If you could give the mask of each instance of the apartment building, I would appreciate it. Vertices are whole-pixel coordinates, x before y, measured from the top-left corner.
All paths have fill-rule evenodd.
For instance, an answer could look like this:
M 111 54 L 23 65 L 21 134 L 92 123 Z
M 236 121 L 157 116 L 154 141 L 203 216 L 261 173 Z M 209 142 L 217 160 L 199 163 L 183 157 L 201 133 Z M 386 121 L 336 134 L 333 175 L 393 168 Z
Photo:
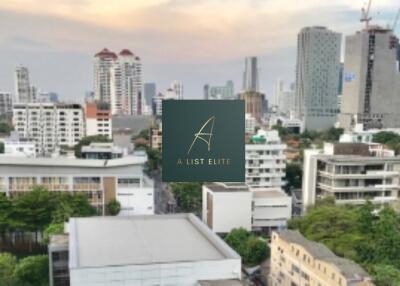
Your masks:
M 11 197 L 16 196 L 24 192 L 28 192 L 38 185 L 46 187 L 51 192 L 61 192 L 82 193 L 87 195 L 92 205 L 96 207 L 100 213 L 104 213 L 106 204 L 113 199 L 117 199 L 121 205 L 121 210 L 120 215 L 149 214 L 154 214 L 154 197 L 153 182 L 143 174 L 143 166 L 147 159 L 145 156 L 128 156 L 121 158 L 110 160 L 78 159 L 64 158 L 28 158 L 0 156 L 0 191 Z
M 373 156 L 380 153 L 372 152 L 368 144 L 357 143 L 339 143 L 334 145 L 328 144 L 322 149 L 305 150 L 304 155 L 303 180 L 302 190 L 303 196 L 303 204 L 304 210 L 309 206 L 314 205 L 316 200 L 329 196 L 333 196 L 338 204 L 360 204 L 370 200 L 375 203 L 386 203 L 398 199 L 400 186 L 399 181 L 400 161 L 400 157 L 396 156 L 389 157 Z
M 286 149 L 286 145 L 282 143 L 277 130 L 266 131 L 264 130 L 259 130 L 258 133 L 250 138 L 250 144 L 246 144 L 245 149 L 245 158 L 246 162 L 245 166 L 246 170 L 246 183 L 253 188 L 270 188 L 279 189 L 284 185 L 283 178 L 285 175 L 285 158 L 284 150 Z
M 4 146 L 4 154 L 0 154 L 4 156 L 9 156 L 28 157 L 32 158 L 36 157 L 36 149 L 34 140 L 29 138 L 20 138 L 17 132 L 16 131 L 12 131 L 9 137 L 0 140 L 3 142 Z
M 82 106 L 78 104 L 65 104 L 43 103 L 29 103 L 25 104 L 15 104 L 13 108 L 13 124 L 20 137 L 27 138 L 32 138 L 35 142 L 37 156 L 49 156 L 55 153 L 58 153 L 60 148 L 65 147 L 72 147 L 80 141 L 85 135 L 84 112 Z
M 10 92 L 6 92 L 0 91 L 0 116 L 8 116 L 12 114 L 12 95 Z
M 170 215 L 119 217 L 105 217 L 71 218 L 66 229 L 67 233 L 62 237 L 58 236 L 52 237 L 49 247 L 50 268 L 50 286 L 58 286 L 60 282 L 67 283 L 71 286 L 104 285 L 176 285 L 187 286 L 210 285 L 240 285 L 241 273 L 241 257 L 219 237 L 208 228 L 194 214 L 175 214 Z
M 270 281 L 269 285 L 274 286 L 300 286 L 304 285 L 315 286 L 373 286 L 372 280 L 364 269 L 354 262 L 337 256 L 322 244 L 308 240 L 301 235 L 297 230 L 284 230 L 279 232 L 273 232 L 271 242 L 271 262 Z
M 112 140 L 112 116 L 109 104 L 102 102 L 86 102 L 85 107 L 86 136 L 102 135 Z
M 274 190 L 270 189 L 256 188 L 249 188 L 246 184 L 240 183 L 213 183 L 203 185 L 202 194 L 203 197 L 202 214 L 203 221 L 215 232 L 220 233 L 227 233 L 236 228 L 242 228 L 255 231 L 261 231 L 265 233 L 269 233 L 273 230 L 286 226 L 287 220 L 291 219 L 292 199 L 279 189 Z
M 153 149 L 155 149 L 161 151 L 162 149 L 162 122 L 159 122 L 156 127 L 152 128 L 151 129 L 150 147 Z

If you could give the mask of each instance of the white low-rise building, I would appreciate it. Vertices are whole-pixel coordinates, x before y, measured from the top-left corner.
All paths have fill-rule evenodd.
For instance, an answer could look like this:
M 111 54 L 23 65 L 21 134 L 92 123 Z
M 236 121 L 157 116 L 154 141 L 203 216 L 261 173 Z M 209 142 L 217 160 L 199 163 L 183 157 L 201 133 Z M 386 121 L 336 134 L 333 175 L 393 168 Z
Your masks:
M 400 173 L 400 156 L 377 156 L 378 153 L 374 152 L 368 144 L 356 143 L 339 143 L 337 144 L 326 144 L 324 149 L 312 149 L 304 151 L 303 182 L 302 186 L 303 206 L 304 210 L 315 204 L 316 200 L 329 196 L 334 197 L 337 204 L 360 204 L 370 200 L 375 203 L 386 203 L 398 199 L 400 187 L 399 179 Z
M 33 139 L 25 138 L 20 138 L 17 132 L 14 131 L 13 130 L 8 138 L 1 139 L 4 145 L 4 154 L 0 155 L 15 157 L 13 156 L 20 157 L 36 158 L 36 153 L 35 142 Z
M 43 186 L 52 192 L 56 192 L 83 193 L 87 195 L 91 204 L 96 207 L 99 213 L 105 213 L 105 207 L 107 203 L 116 198 L 121 204 L 121 215 L 154 214 L 154 183 L 143 174 L 143 166 L 147 160 L 147 156 L 128 156 L 111 160 L 78 159 L 72 158 L 27 158 L 0 156 L 0 193 L 4 193 L 10 197 L 14 197 L 23 192 L 29 192 L 37 185 Z
M 196 217 L 192 214 L 177 214 L 175 215 L 166 215 L 118 217 L 71 218 L 68 227 L 68 239 L 52 239 L 49 248 L 51 286 L 55 286 L 61 281 L 67 281 L 66 277 L 60 277 L 60 271 L 69 273 L 70 286 L 83 286 L 112 285 L 116 286 L 131 285 L 168 285 L 191 286 L 204 285 L 202 281 L 236 281 L 234 285 L 241 279 L 241 257 Z M 60 253 L 64 254 L 63 261 L 52 259 L 61 257 Z M 68 269 L 64 264 L 69 257 Z
M 291 218 L 292 208 L 292 198 L 279 189 L 249 188 L 246 184 L 236 183 L 213 183 L 203 185 L 203 205 L 202 214 L 203 220 L 215 233 L 227 233 L 236 228 L 243 228 L 250 231 L 252 230 L 269 233 L 273 230 L 285 227 L 287 222 Z

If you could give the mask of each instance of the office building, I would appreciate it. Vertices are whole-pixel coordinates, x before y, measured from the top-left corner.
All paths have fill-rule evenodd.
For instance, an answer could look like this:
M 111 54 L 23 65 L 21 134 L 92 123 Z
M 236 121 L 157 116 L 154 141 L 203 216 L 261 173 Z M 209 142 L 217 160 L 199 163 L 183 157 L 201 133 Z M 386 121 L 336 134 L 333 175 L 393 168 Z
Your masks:
M 8 116 L 12 115 L 12 103 L 13 103 L 12 99 L 12 95 L 10 92 L 6 92 L 0 91 L 0 116 L 3 117 L 10 117 Z
M 400 55 L 400 48 L 399 41 L 392 30 L 383 28 L 376 26 L 372 26 L 354 34 L 346 37 L 344 71 L 344 75 L 343 94 L 341 106 L 340 126 L 348 130 L 351 129 L 355 124 L 362 123 L 365 130 L 376 128 L 389 128 L 400 127 L 400 111 L 398 107 L 400 103 L 400 73 L 399 69 Z
M 338 112 L 337 105 L 340 65 L 341 34 L 331 31 L 324 27 L 315 26 L 303 28 L 298 35 L 297 52 L 296 79 L 296 97 L 295 101 L 296 113 L 296 117 L 302 120 L 304 124 L 304 128 L 308 130 L 321 130 L 333 127 L 337 119 Z
M 54 92 L 49 92 L 39 91 L 38 94 L 36 101 L 36 102 L 47 103 L 58 103 L 59 101 L 58 94 Z
M 166 215 L 119 217 L 70 218 L 67 231 L 63 239 L 57 236 L 51 240 L 49 248 L 49 257 L 63 257 L 61 273 L 69 272 L 70 286 L 105 285 L 179 285 L 186 286 L 209 285 L 204 283 L 237 281 L 231 284 L 222 285 L 236 285 L 241 278 L 241 257 L 206 226 L 194 214 L 177 214 L 175 215 Z M 58 278 L 56 270 L 56 261 L 50 259 L 50 278 Z M 51 281 L 49 285 L 56 286 L 56 281 Z M 68 260 L 68 268 L 66 269 L 66 260 Z
M 246 170 L 246 182 L 250 187 L 257 188 L 266 188 L 281 189 L 284 183 L 283 178 L 285 175 L 285 160 L 286 158 L 283 152 L 286 148 L 286 144 L 282 143 L 277 130 L 266 131 L 264 130 L 259 130 L 258 133 L 250 138 L 250 144 L 246 144 L 245 149 L 245 158 L 246 162 L 245 166 Z
M 282 79 L 278 78 L 275 84 L 274 90 L 273 92 L 273 96 L 271 102 L 271 107 L 279 107 L 279 100 L 281 96 L 281 94 L 284 90 L 284 82 Z
M 278 286 L 298 286 L 302 285 L 317 286 L 374 286 L 372 279 L 364 269 L 353 261 L 343 258 L 337 256 L 325 246 L 323 244 L 308 240 L 297 230 L 283 230 L 273 233 L 271 241 L 271 262 L 270 281 L 269 285 Z
M 295 93 L 294 86 L 291 86 L 288 90 L 287 88 L 286 90 L 284 86 L 282 88 L 278 90 L 276 95 L 277 97 L 277 107 L 278 113 L 282 115 L 287 117 L 291 117 L 293 113 L 294 115 L 295 109 L 295 101 L 296 97 Z
M 335 144 L 325 144 L 324 149 L 312 149 L 304 151 L 303 180 L 302 185 L 303 201 L 304 211 L 309 206 L 314 205 L 317 200 L 327 197 L 334 197 L 337 204 L 363 204 L 367 199 L 375 203 L 386 203 L 398 199 L 400 186 L 399 181 L 400 157 L 392 156 L 382 156 L 382 151 L 379 146 L 374 152 L 374 145 L 358 143 L 339 143 Z
M 118 55 L 105 48 L 95 55 L 94 64 L 94 90 L 96 99 L 99 101 L 111 104 L 111 108 L 112 114 L 127 115 L 137 115 L 141 114 L 143 101 L 142 98 L 142 70 L 140 58 L 127 49 L 123 49 Z
M 15 82 L 15 94 L 16 102 L 19 103 L 29 103 L 33 102 L 33 99 L 31 95 L 31 89 L 29 71 L 27 67 L 22 66 L 18 66 L 15 71 L 15 76 L 14 80 Z
M 157 93 L 156 88 L 156 84 L 154 83 L 144 83 L 143 87 L 144 93 L 144 98 L 143 96 L 144 102 L 144 106 L 145 104 L 150 111 L 152 108 L 153 101 L 156 96 Z
M 259 74 L 258 63 L 257 57 L 246 57 L 245 60 L 245 69 L 243 75 L 243 91 L 247 91 L 258 92 L 259 90 Z
M 222 100 L 231 99 L 235 99 L 234 86 L 234 85 L 233 81 L 229 80 L 222 86 L 212 86 L 208 85 L 208 84 L 204 86 L 204 95 L 205 99 L 213 99 Z
M 86 102 L 85 107 L 86 136 L 90 136 L 101 135 L 106 137 L 112 140 L 112 119 L 110 107 L 110 104 L 102 102 Z
M 85 135 L 84 112 L 82 106 L 78 104 L 65 104 L 43 103 L 30 103 L 28 104 L 15 104 L 13 108 L 13 124 L 20 137 L 27 138 L 31 138 L 35 140 L 36 148 L 36 154 L 39 156 L 49 156 L 55 153 L 58 153 L 60 148 L 67 147 L 74 147 Z
M 273 230 L 286 226 L 287 221 L 291 218 L 292 201 L 291 197 L 287 196 L 280 188 L 275 189 L 267 188 L 250 188 L 246 184 L 240 183 L 211 183 L 203 185 L 202 194 L 202 217 L 204 222 L 216 233 L 228 233 L 235 228 L 243 228 L 250 231 L 260 231 L 265 233 L 269 233 Z
M 5 193 L 8 197 L 14 197 L 21 193 L 30 191 L 37 185 L 43 186 L 52 192 L 57 192 L 64 191 L 70 193 L 82 193 L 87 195 L 91 204 L 96 208 L 100 214 L 105 212 L 105 205 L 114 198 L 121 203 L 120 215 L 149 214 L 154 214 L 153 182 L 144 175 L 143 170 L 143 166 L 147 160 L 146 156 L 128 156 L 111 160 L 88 159 L 56 158 L 28 158 L 0 156 L 0 191 Z

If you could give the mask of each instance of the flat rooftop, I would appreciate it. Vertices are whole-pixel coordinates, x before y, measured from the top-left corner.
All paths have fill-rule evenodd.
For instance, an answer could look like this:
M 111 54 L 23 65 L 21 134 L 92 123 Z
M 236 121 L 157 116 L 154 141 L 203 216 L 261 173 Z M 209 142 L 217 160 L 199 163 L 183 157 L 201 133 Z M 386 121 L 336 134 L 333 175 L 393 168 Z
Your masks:
M 273 198 L 284 197 L 288 197 L 288 195 L 282 191 L 272 190 L 256 190 L 258 191 L 253 191 L 253 197 L 258 198 Z
M 243 285 L 240 281 L 236 280 L 232 280 L 230 279 L 228 280 L 209 280 L 199 281 L 200 286 L 243 286 Z
M 320 154 L 322 155 L 317 155 L 317 158 L 322 161 L 327 162 L 333 163 L 348 164 L 366 164 L 373 163 L 394 162 L 400 162 L 400 156 L 386 157 L 363 156 L 355 155 L 328 155 Z
M 226 192 L 245 191 L 249 191 L 249 189 L 247 185 L 243 183 L 210 183 L 205 185 L 207 188 L 214 192 Z
M 70 242 L 69 246 L 70 262 L 70 268 L 95 267 L 164 263 L 189 262 L 211 260 L 240 259 L 240 256 L 196 217 L 192 214 L 178 214 L 174 215 L 157 215 L 122 217 L 107 217 L 73 218 L 69 221 Z

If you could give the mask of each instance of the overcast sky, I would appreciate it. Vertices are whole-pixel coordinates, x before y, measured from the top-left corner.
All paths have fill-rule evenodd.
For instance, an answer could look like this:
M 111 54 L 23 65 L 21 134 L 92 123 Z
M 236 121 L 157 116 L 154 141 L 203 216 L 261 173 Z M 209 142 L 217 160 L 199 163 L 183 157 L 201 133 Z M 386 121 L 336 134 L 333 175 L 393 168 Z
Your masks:
M 31 82 L 42 90 L 58 92 L 63 100 L 83 100 L 85 91 L 92 90 L 93 55 L 104 47 L 118 52 L 124 48 L 128 48 L 142 59 L 144 82 L 156 82 L 158 91 L 163 92 L 174 79 L 184 82 L 185 98 L 198 98 L 202 96 L 202 88 L 205 83 L 222 84 L 229 79 L 234 80 L 236 91 L 240 89 L 245 56 L 259 56 L 261 90 L 270 97 L 274 83 L 279 76 L 288 83 L 294 80 L 296 53 L 296 36 L 301 27 L 315 25 L 325 26 L 344 35 L 351 34 L 362 27 L 359 21 L 361 7 L 365 4 L 363 0 L 174 0 L 0 0 L 0 90 L 14 91 L 13 72 L 16 66 L 20 64 L 27 66 L 31 73 Z M 374 0 L 371 9 L 374 24 L 392 25 L 400 0 Z M 400 22 L 396 30 L 400 35 Z

